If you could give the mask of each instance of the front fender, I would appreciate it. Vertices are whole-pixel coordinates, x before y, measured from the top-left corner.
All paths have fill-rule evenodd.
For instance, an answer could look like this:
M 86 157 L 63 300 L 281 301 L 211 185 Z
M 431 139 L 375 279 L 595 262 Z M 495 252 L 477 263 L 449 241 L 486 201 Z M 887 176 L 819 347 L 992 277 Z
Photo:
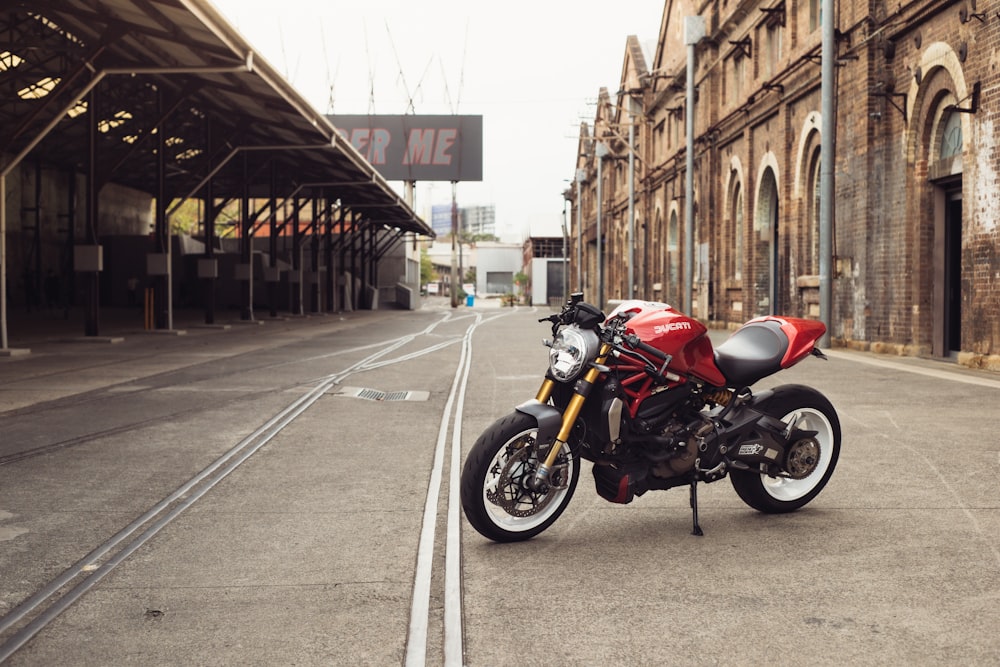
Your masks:
M 516 411 L 534 417 L 538 427 L 537 443 L 544 445 L 553 443 L 562 425 L 562 414 L 559 410 L 552 406 L 541 402 L 536 399 L 531 399 L 515 407 Z

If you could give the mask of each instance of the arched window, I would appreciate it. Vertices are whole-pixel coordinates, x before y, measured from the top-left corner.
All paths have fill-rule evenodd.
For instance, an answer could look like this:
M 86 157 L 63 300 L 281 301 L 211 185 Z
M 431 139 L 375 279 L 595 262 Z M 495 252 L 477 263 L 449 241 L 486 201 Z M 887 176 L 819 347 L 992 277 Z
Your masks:
M 667 291 L 669 304 L 677 306 L 679 302 L 680 288 L 679 282 L 680 278 L 679 225 L 678 216 L 676 211 L 672 211 L 670 217 L 668 229 L 667 252 L 668 250 L 668 265 L 669 277 Z
M 754 278 L 756 315 L 774 314 L 777 303 L 777 230 L 779 218 L 779 208 L 778 191 L 775 173 L 770 167 L 763 172 L 758 194 L 757 209 L 754 219 Z
M 735 171 L 732 176 L 731 189 L 729 200 L 730 212 L 733 235 L 733 257 L 731 269 L 734 280 L 738 281 L 742 279 L 744 256 L 743 246 L 745 229 L 744 224 L 744 212 L 743 189 Z
M 821 191 L 820 185 L 821 181 L 820 174 L 821 167 L 820 150 L 816 149 L 812 154 L 809 162 L 806 198 L 806 205 L 805 260 L 800 272 L 807 275 L 816 275 L 819 271 L 819 234 Z
M 960 114 L 950 110 L 944 123 L 941 132 L 939 151 L 939 159 L 948 159 L 962 154 L 963 135 L 962 131 Z

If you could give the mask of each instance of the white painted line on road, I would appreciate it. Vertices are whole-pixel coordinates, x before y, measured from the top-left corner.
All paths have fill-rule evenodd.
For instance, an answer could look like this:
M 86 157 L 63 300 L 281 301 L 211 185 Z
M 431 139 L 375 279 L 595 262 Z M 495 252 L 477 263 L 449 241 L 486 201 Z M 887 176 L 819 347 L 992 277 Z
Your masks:
M 434 539 L 446 441 L 449 421 L 460 384 L 464 386 L 463 373 L 467 371 L 468 360 L 466 351 L 472 330 L 478 325 L 478 321 L 467 330 L 463 343 L 463 349 L 440 423 L 428 488 L 418 549 L 405 660 L 406 667 L 424 667 L 426 660 L 427 637 L 428 633 L 430 592 L 433 566 Z
M 469 330 L 463 343 L 464 371 L 454 419 L 450 460 L 449 493 L 447 517 L 446 560 L 445 572 L 444 661 L 445 667 L 463 667 L 464 651 L 463 652 L 461 565 L 460 498 L 459 492 L 462 433 L 462 423 L 464 415 L 464 403 L 471 366 L 472 346 L 472 332 L 481 323 L 482 317 L 477 315 L 476 322 Z
M 440 423 L 423 518 L 414 583 L 409 632 L 406 648 L 405 663 L 407 667 L 424 667 L 426 662 L 430 592 L 438 501 L 442 482 L 445 445 L 449 421 L 453 423 L 448 482 L 449 486 L 446 517 L 444 616 L 444 666 L 449 667 L 462 667 L 464 658 L 462 615 L 460 497 L 460 479 L 463 413 L 465 397 L 472 359 L 472 336 L 476 328 L 483 323 L 483 316 L 477 313 L 462 339 L 462 349 L 459 362 Z M 505 314 L 488 317 L 487 322 Z

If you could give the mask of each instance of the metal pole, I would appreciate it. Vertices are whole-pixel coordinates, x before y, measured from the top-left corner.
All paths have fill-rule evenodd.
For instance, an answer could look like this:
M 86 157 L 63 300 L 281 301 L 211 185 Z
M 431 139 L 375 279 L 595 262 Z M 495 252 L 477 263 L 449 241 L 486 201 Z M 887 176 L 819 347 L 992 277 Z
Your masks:
M 830 329 L 832 325 L 832 272 L 833 224 L 835 181 L 834 175 L 836 130 L 834 89 L 835 85 L 834 28 L 834 0 L 822 0 L 821 8 L 822 24 L 821 65 L 821 123 L 819 257 L 820 289 L 820 317 L 827 327 L 827 332 L 820 338 L 819 345 L 824 348 L 830 347 Z
M 634 143 L 635 123 L 630 109 L 629 137 L 628 180 L 628 213 L 629 221 L 628 226 L 627 295 L 628 299 L 634 299 L 634 264 L 635 230 L 634 189 Z
M 695 87 L 694 83 L 695 71 L 696 45 L 705 35 L 705 22 L 702 16 L 687 16 L 684 25 L 684 39 L 687 49 L 686 123 L 686 173 L 684 261 L 684 284 L 683 311 L 690 316 L 692 312 L 692 302 L 694 246 L 694 107 Z
M 0 349 L 8 350 L 7 311 L 7 270 L 6 245 L 6 173 L 0 170 Z
M 569 288 L 568 281 L 569 261 L 568 248 L 569 250 L 568 229 L 568 216 L 567 205 L 571 201 L 567 198 L 564 200 L 562 237 L 563 236 L 562 242 L 563 268 L 562 272 L 563 282 L 563 302 L 568 302 Z
M 457 291 L 458 281 L 457 255 L 458 229 L 457 188 L 457 182 L 452 180 L 452 197 L 451 220 L 451 252 L 450 295 L 450 303 L 452 308 L 458 307 L 458 295 Z
M 602 165 L 604 156 L 607 154 L 607 147 L 602 143 L 596 144 L 597 168 L 597 204 L 596 227 L 596 252 L 597 294 L 596 305 L 603 310 L 604 296 L 604 287 L 602 245 L 602 205 L 603 201 L 602 188 Z
M 582 269 L 582 183 L 585 177 L 585 169 L 578 169 L 576 174 L 577 204 L 577 219 L 576 270 L 576 291 L 583 290 Z

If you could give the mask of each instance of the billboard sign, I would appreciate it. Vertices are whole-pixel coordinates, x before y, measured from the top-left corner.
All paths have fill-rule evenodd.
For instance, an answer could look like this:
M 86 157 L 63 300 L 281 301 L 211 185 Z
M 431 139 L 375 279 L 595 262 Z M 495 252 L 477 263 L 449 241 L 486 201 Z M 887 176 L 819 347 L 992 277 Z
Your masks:
M 387 180 L 418 181 L 482 181 L 483 127 L 482 116 L 458 115 L 328 115 L 329 119 L 345 139 Z

